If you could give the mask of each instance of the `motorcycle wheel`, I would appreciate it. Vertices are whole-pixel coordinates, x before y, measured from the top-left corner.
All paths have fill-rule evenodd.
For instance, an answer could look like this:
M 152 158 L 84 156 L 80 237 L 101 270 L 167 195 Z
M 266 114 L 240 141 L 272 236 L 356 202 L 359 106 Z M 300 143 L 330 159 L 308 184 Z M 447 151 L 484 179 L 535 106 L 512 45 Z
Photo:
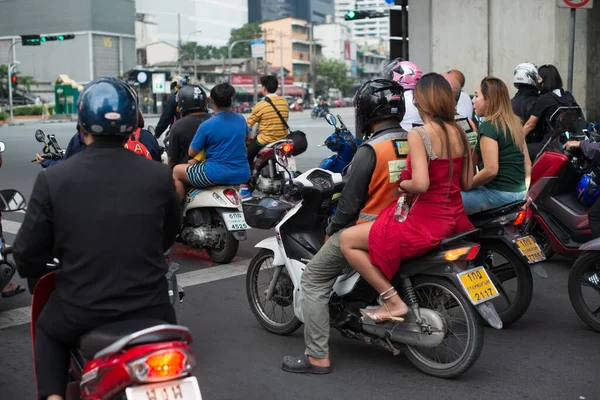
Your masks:
M 589 326 L 600 333 L 600 307 L 593 306 L 594 310 L 590 309 L 584 298 L 590 298 L 594 297 L 597 301 L 600 297 L 600 288 L 594 288 L 588 280 L 593 273 L 600 274 L 600 253 L 592 251 L 582 254 L 575 262 L 570 272 L 568 280 L 568 292 L 571 303 L 578 316 Z
M 548 236 L 539 223 L 536 220 L 531 227 L 529 231 L 539 245 L 547 260 L 554 256 L 555 252 L 552 248 L 550 240 Z
M 318 117 L 317 113 L 316 112 L 312 112 L 311 114 L 311 118 L 313 119 L 317 119 Z
M 247 298 L 251 309 L 260 324 L 268 331 L 280 335 L 288 335 L 296 331 L 303 323 L 294 315 L 293 306 L 293 295 L 294 289 L 293 284 L 285 268 L 282 270 L 276 285 L 274 294 L 270 301 L 266 301 L 266 294 L 275 271 L 272 264 L 274 257 L 273 251 L 266 249 L 261 249 L 257 255 L 253 258 L 249 265 L 246 277 L 246 286 Z M 268 278 L 264 280 L 263 284 L 259 284 L 259 277 L 262 266 L 266 263 L 266 269 Z M 283 321 L 275 321 L 277 314 L 276 307 L 282 308 L 280 313 L 283 318 L 288 317 L 288 319 Z M 284 309 L 288 309 L 287 313 Z
M 513 251 L 505 244 L 501 242 L 490 242 L 486 241 L 481 243 L 481 249 L 478 256 L 478 261 L 485 266 L 494 284 L 502 296 L 492 301 L 503 323 L 503 327 L 507 327 L 519 320 L 525 313 L 528 309 L 532 299 L 533 293 L 533 279 L 531 270 L 528 264 L 525 262 Z M 506 262 L 501 264 L 488 266 L 485 262 L 486 251 L 491 251 L 503 258 Z M 516 293 L 512 301 L 508 295 L 508 286 L 505 287 L 505 283 L 516 278 Z
M 412 279 L 414 290 L 420 307 L 429 308 L 439 313 L 445 321 L 447 331 L 443 343 L 434 348 L 426 348 L 406 345 L 402 345 L 407 357 L 416 368 L 429 375 L 445 379 L 455 377 L 465 372 L 473 366 L 477 360 L 483 347 L 484 331 L 482 320 L 477 311 L 459 288 L 455 287 L 451 281 L 439 277 L 421 276 Z M 444 356 L 428 356 L 429 352 L 439 350 L 443 355 L 450 356 L 448 341 L 454 335 L 457 324 L 453 321 L 454 308 L 459 308 L 464 316 L 466 331 L 465 347 L 456 360 L 444 362 Z M 437 294 L 441 301 L 434 302 L 427 298 L 427 295 L 433 295 Z
M 236 256 L 239 246 L 239 241 L 233 236 L 231 232 L 227 231 L 225 223 L 221 215 L 214 211 L 213 220 L 213 225 L 225 228 L 225 235 L 224 242 L 220 248 L 215 248 L 211 247 L 207 248 L 207 252 L 211 260 L 217 263 L 224 264 L 229 263 Z

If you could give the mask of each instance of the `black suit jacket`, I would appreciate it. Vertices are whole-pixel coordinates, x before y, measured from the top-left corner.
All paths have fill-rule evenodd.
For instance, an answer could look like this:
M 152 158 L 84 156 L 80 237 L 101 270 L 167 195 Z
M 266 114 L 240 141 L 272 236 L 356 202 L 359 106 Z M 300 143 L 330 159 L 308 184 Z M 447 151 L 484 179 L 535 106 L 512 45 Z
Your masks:
M 20 276 L 36 279 L 47 272 L 45 264 L 56 256 L 62 263 L 56 275 L 57 288 L 54 295 L 61 304 L 64 312 L 74 321 L 87 321 L 95 316 L 114 317 L 146 308 L 169 303 L 165 276 L 167 268 L 163 254 L 173 243 L 181 223 L 180 203 L 175 190 L 171 170 L 165 165 L 147 159 L 116 144 L 94 142 L 84 151 L 53 167 L 40 172 L 35 182 L 24 221 L 14 242 L 14 256 Z

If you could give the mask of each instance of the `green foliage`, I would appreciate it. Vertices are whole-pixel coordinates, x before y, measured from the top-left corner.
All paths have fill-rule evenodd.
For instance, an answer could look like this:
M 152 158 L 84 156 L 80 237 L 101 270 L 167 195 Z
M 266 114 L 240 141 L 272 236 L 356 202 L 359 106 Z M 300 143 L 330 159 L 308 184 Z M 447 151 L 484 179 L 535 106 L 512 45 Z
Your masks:
M 183 61 L 190 61 L 194 60 L 194 53 L 196 60 L 221 59 L 228 57 L 228 46 L 217 47 L 212 45 L 201 46 L 194 42 L 189 42 L 181 45 L 181 56 Z M 248 40 L 262 37 L 262 32 L 259 23 L 251 23 L 245 25 L 238 29 L 232 29 L 229 44 L 239 40 Z M 250 43 L 241 43 L 232 48 L 232 58 L 250 58 L 251 54 Z
M 232 29 L 229 44 L 239 40 L 249 40 L 253 39 L 262 38 L 263 34 L 259 23 L 248 23 L 238 29 Z M 237 58 L 251 58 L 251 49 L 249 43 L 240 43 L 233 48 L 232 53 L 232 57 Z
M 9 114 L 5 112 L 1 111 L 0 112 L 0 121 L 3 121 L 8 119 L 9 118 Z
M 355 79 L 347 76 L 348 69 L 345 62 L 333 59 L 323 59 L 318 61 L 316 67 L 317 77 L 317 90 L 322 90 L 326 93 L 333 88 L 338 90 L 343 93 L 347 92 L 355 82 Z
M 13 111 L 13 114 L 15 117 L 20 116 L 41 116 L 43 113 L 43 106 L 39 105 L 35 105 L 33 106 L 25 106 L 15 107 Z
M 48 107 L 48 111 L 49 115 L 53 115 L 55 107 L 55 105 L 49 105 Z

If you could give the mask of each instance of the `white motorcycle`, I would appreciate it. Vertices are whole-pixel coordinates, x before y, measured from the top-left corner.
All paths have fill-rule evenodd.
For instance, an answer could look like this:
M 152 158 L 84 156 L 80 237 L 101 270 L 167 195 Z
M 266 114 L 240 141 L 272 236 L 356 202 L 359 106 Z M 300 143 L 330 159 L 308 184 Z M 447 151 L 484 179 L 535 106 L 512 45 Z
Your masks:
M 240 241 L 247 239 L 246 230 L 250 228 L 246 223 L 241 206 L 241 202 L 238 192 L 232 186 L 217 186 L 208 188 L 191 188 L 186 195 L 183 213 L 184 219 L 180 237 L 184 244 L 200 249 L 206 249 L 211 260 L 218 263 L 228 263 L 236 256 Z
M 484 331 L 481 316 L 493 328 L 502 329 L 502 322 L 490 300 L 500 295 L 483 266 L 473 263 L 481 246 L 471 241 L 478 237 L 478 230 L 474 229 L 443 240 L 439 246 L 426 255 L 406 261 L 391 281 L 410 309 L 403 323 L 386 322 L 382 324 L 360 316 L 359 308 L 376 307 L 377 292 L 349 266 L 336 280 L 329 302 L 331 325 L 348 338 L 356 339 L 385 348 L 396 355 L 402 350 L 413 364 L 424 373 L 441 378 L 455 377 L 467 371 L 477 360 L 482 349 Z M 246 288 L 249 304 L 259 323 L 269 331 L 281 335 L 291 334 L 301 326 L 303 319 L 301 277 L 306 265 L 325 242 L 323 226 L 335 205 L 334 195 L 341 192 L 343 185 L 342 176 L 326 170 L 314 168 L 294 179 L 281 200 L 271 199 L 261 203 L 243 202 L 246 218 L 252 227 L 259 218 L 273 219 L 269 223 L 261 222 L 264 226 L 275 225 L 275 236 L 264 240 L 256 245 L 260 250 L 251 262 L 247 271 Z

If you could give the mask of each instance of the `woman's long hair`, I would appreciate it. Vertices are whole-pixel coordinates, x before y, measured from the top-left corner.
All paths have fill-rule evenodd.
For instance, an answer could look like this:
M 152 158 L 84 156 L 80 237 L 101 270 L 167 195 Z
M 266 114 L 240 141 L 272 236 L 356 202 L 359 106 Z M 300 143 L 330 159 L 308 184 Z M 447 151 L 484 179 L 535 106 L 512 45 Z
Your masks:
M 557 89 L 562 89 L 563 85 L 562 79 L 560 74 L 558 70 L 554 65 L 549 64 L 547 65 L 542 65 L 538 70 L 538 75 L 542 78 L 542 82 L 540 86 L 540 92 L 543 94 L 551 92 Z
M 501 129 L 506 139 L 507 131 L 509 131 L 515 146 L 522 152 L 524 148 L 525 137 L 523 128 L 520 118 L 514 114 L 507 86 L 501 79 L 494 77 L 485 77 L 480 85 L 482 94 L 487 103 L 487 109 L 485 114 L 486 120 L 489 120 L 497 130 Z
M 449 133 L 446 124 L 455 128 L 459 133 L 463 145 L 464 153 L 469 158 L 468 162 L 471 162 L 470 157 L 469 144 L 464 132 L 455 121 L 455 107 L 456 103 L 453 96 L 451 87 L 447 80 L 441 75 L 436 73 L 428 73 L 419 80 L 413 94 L 415 105 L 422 118 L 425 115 L 438 125 L 443 130 L 445 145 L 448 151 L 449 167 L 449 183 L 452 179 L 453 169 L 453 162 L 450 144 Z

